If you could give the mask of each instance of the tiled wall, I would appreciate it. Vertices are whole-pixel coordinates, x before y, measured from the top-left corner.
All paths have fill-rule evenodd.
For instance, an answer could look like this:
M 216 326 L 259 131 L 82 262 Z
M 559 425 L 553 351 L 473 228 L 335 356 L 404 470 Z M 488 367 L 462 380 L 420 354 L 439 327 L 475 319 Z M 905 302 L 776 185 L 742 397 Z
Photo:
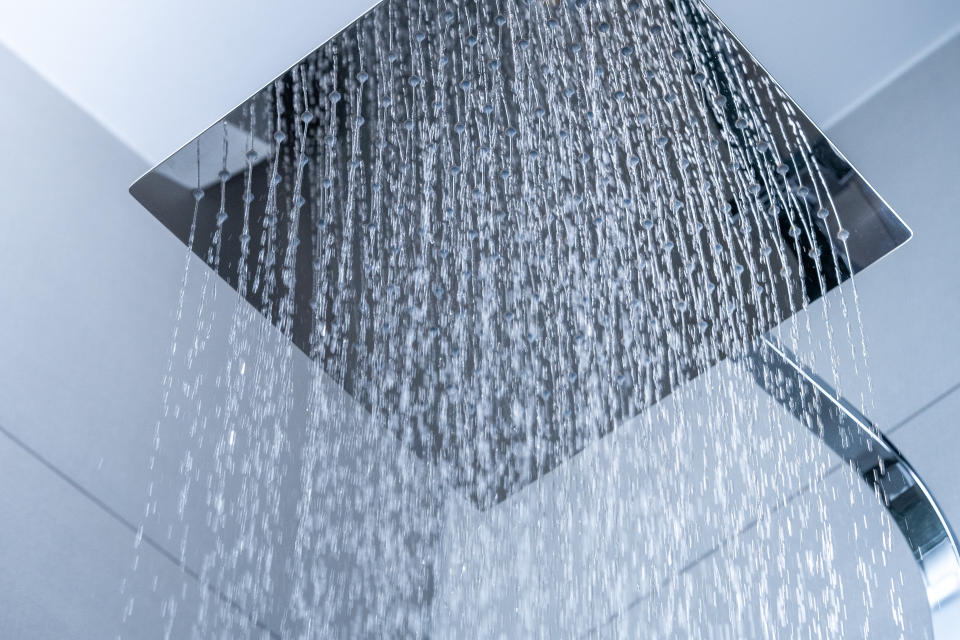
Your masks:
M 161 638 L 161 599 L 171 585 L 193 594 L 197 584 L 177 566 L 180 534 L 159 525 L 145 533 L 154 545 L 144 545 L 138 570 L 132 571 L 134 530 L 142 518 L 154 426 L 160 410 L 160 386 L 170 342 L 184 255 L 184 248 L 126 194 L 126 186 L 144 170 L 143 162 L 7 52 L 0 49 L 0 73 L 6 92 L 0 103 L 1 183 L 0 289 L 0 573 L 0 638 Z M 863 273 L 857 282 L 877 401 L 871 413 L 927 479 L 947 512 L 960 522 L 960 496 L 952 475 L 960 444 L 956 415 L 960 407 L 960 261 L 956 250 L 960 221 L 960 85 L 951 81 L 960 62 L 960 37 L 954 39 L 838 124 L 830 133 L 838 146 L 911 226 L 916 235 L 908 245 Z M 457 555 L 458 527 L 485 530 L 504 562 L 512 561 L 507 525 L 493 516 L 460 511 L 452 501 L 446 540 L 447 571 L 436 613 L 438 636 L 470 619 L 442 606 L 470 597 L 449 575 Z M 637 597 L 613 626 L 601 624 L 621 605 L 610 603 L 608 612 L 525 612 L 527 624 L 554 623 L 560 636 L 593 630 L 599 635 L 655 620 L 655 629 L 668 630 L 656 597 Z M 724 573 L 764 581 L 759 568 L 736 573 L 744 558 L 712 551 L 695 518 L 689 521 L 691 543 L 665 567 L 685 568 L 674 587 L 691 602 L 707 602 L 697 591 L 698 575 Z M 906 605 L 911 628 L 920 635 L 927 626 L 918 579 L 905 549 L 895 548 L 890 571 L 909 586 Z M 161 517 L 174 524 L 180 460 L 175 433 L 159 464 Z M 614 447 L 612 439 L 549 482 L 573 484 Z M 540 577 L 556 578 L 576 571 L 581 587 L 604 569 L 561 562 Z M 723 614 L 734 610 L 721 602 L 701 612 L 702 619 L 723 627 Z M 191 572 L 211 542 L 201 536 L 193 542 L 186 559 Z M 193 616 L 188 594 L 172 636 L 184 637 Z M 120 595 L 123 580 L 127 594 L 136 594 L 134 613 L 125 627 L 121 620 L 128 595 Z M 830 507 L 835 529 L 847 522 L 848 506 Z M 867 518 L 877 508 L 866 499 L 856 512 Z M 859 601 L 852 577 L 847 591 L 852 603 Z M 185 518 L 203 518 L 206 507 L 200 505 Z M 504 612 L 512 606 L 505 584 Z M 827 481 L 844 485 L 841 473 Z M 276 617 L 265 624 L 280 628 Z

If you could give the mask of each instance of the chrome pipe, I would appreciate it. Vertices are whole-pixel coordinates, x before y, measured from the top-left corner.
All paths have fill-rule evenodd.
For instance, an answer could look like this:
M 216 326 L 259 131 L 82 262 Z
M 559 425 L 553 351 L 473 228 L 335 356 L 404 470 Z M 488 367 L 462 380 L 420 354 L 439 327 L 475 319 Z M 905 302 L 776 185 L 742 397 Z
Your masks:
M 765 336 L 749 359 L 751 371 L 757 383 L 853 469 L 874 491 L 896 524 L 912 552 L 923 577 L 931 613 L 935 638 L 941 640 L 960 636 L 960 553 L 956 537 L 928 487 L 896 447 L 874 424 L 823 380 L 801 364 L 792 353 Z

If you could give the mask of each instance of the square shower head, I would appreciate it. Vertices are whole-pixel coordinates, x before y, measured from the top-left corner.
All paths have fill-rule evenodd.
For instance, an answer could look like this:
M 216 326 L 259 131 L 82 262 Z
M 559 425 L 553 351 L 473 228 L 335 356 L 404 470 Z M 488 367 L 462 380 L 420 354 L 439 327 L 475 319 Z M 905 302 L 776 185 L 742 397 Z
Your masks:
M 741 356 L 765 332 L 909 239 L 910 231 L 710 11 L 696 0 L 565 2 L 474 0 L 384 1 L 133 184 L 132 195 L 384 424 L 423 458 L 448 466 L 451 478 L 482 508 L 504 499 L 724 357 Z

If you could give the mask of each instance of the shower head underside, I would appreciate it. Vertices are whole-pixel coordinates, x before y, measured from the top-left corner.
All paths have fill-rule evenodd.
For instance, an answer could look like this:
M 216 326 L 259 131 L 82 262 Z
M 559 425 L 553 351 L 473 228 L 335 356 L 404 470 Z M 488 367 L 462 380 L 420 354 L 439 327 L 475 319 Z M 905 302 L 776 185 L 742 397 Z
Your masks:
M 427 461 L 447 466 L 447 477 L 482 510 L 495 505 L 725 357 L 746 358 L 759 384 L 875 488 L 915 554 L 925 580 L 937 637 L 948 637 L 960 593 L 960 559 L 950 526 L 913 469 L 875 427 L 765 333 L 908 240 L 912 233 L 710 10 L 696 0 L 665 0 L 661 3 L 509 0 L 385 0 L 133 184 L 131 194 L 399 439 Z M 707 296 L 689 286 L 696 265 L 719 269 L 740 297 Z M 637 296 L 664 290 L 664 281 L 697 302 L 668 309 Z M 669 251 L 653 254 L 639 241 L 627 252 L 608 249 L 625 238 L 640 238 Z M 765 303 L 741 292 L 765 289 Z
M 725 357 L 743 357 L 745 345 L 906 241 L 911 232 L 708 10 L 692 3 L 665 3 L 661 14 L 634 20 L 639 4 L 598 3 L 595 16 L 589 4 L 499 6 L 488 0 L 414 5 L 385 0 L 136 182 L 130 191 L 151 213 L 277 326 L 355 399 L 383 418 L 386 428 L 410 443 L 423 459 L 447 463 L 454 480 L 481 509 L 497 503 Z M 584 311 L 575 302 L 538 301 L 535 311 L 519 309 L 524 292 L 507 282 L 491 295 L 477 295 L 474 284 L 484 278 L 518 279 L 503 266 L 516 256 L 563 244 L 599 254 L 610 224 L 626 234 L 657 234 L 661 219 L 676 248 L 667 258 L 645 257 L 647 271 L 625 264 L 552 265 L 523 285 L 535 289 L 548 277 L 568 292 L 603 280 L 603 296 L 620 295 L 618 280 L 639 291 L 657 289 L 656 271 L 680 274 L 694 260 L 728 270 L 748 266 L 740 280 L 749 291 L 760 268 L 792 274 L 782 278 L 759 275 L 773 303 L 738 302 L 737 338 L 718 330 L 728 312 L 719 300 L 680 310 L 662 322 L 625 325 L 631 302 L 611 302 L 597 317 L 568 332 L 543 330 L 545 321 L 572 321 Z M 537 380 L 537 415 L 517 418 L 530 365 L 489 364 L 491 342 L 507 353 L 520 348 L 531 361 L 574 364 L 588 344 L 614 340 L 636 345 L 632 364 L 611 364 L 608 376 L 551 375 Z M 476 327 L 492 308 L 523 326 L 517 336 L 501 321 L 488 343 L 469 336 L 420 350 L 413 365 L 400 354 L 409 332 L 439 326 L 438 316 L 469 317 Z M 485 368 L 496 370 L 502 386 L 483 413 L 443 392 Z M 402 283 L 430 301 L 412 304 L 396 282 L 378 292 L 375 280 L 397 272 L 396 256 L 414 255 L 417 263 Z M 415 430 L 397 420 L 408 400 L 390 384 L 404 379 L 412 390 L 435 389 L 419 408 Z M 614 57 L 583 73 L 593 32 L 619 38 Z M 711 153 L 727 175 L 688 177 L 693 169 L 681 156 Z M 612 156 L 610 144 L 644 134 L 654 155 Z M 545 179 L 561 184 L 565 194 L 540 196 L 531 204 L 528 191 Z M 642 52 L 673 29 L 685 39 L 649 56 Z M 720 214 L 708 217 L 693 190 L 706 185 Z M 685 73 L 679 91 L 649 69 Z M 612 169 L 642 186 L 604 185 Z M 518 440 L 536 440 L 536 454 L 516 456 Z M 686 117 L 676 118 L 677 104 L 704 98 Z M 569 157 L 555 169 L 542 169 L 547 154 Z M 583 409 L 602 397 L 601 421 Z M 475 254 L 455 269 L 447 267 L 463 250 Z M 613 91 L 609 78 L 618 74 L 626 91 Z M 482 48 L 495 38 L 501 45 L 495 56 Z M 666 195 L 665 184 L 681 185 L 687 191 Z M 450 445 L 450 423 L 458 425 L 457 441 Z M 703 236 L 694 249 L 683 236 Z M 374 270 L 360 258 L 365 255 L 379 261 Z M 459 369 L 451 376 L 448 363 L 457 358 Z M 464 139 L 495 141 L 464 146 Z M 364 305 L 376 321 L 361 319 Z

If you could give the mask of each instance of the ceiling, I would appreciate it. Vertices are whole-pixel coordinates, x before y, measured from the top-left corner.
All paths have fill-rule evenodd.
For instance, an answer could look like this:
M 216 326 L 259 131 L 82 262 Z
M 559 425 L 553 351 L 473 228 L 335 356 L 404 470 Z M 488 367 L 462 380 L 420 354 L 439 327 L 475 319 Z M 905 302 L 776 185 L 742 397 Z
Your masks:
M 256 0 L 169 0 L 149 3 L 96 0 L 71 4 L 55 0 L 3 1 L 0 40 L 149 163 L 158 163 L 374 4 L 374 0 L 275 0 L 268 12 Z M 954 0 L 923 0 L 923 10 L 901 0 L 811 0 L 787 3 L 765 0 L 708 0 L 712 7 L 815 121 L 827 126 L 960 26 L 960 4 Z

